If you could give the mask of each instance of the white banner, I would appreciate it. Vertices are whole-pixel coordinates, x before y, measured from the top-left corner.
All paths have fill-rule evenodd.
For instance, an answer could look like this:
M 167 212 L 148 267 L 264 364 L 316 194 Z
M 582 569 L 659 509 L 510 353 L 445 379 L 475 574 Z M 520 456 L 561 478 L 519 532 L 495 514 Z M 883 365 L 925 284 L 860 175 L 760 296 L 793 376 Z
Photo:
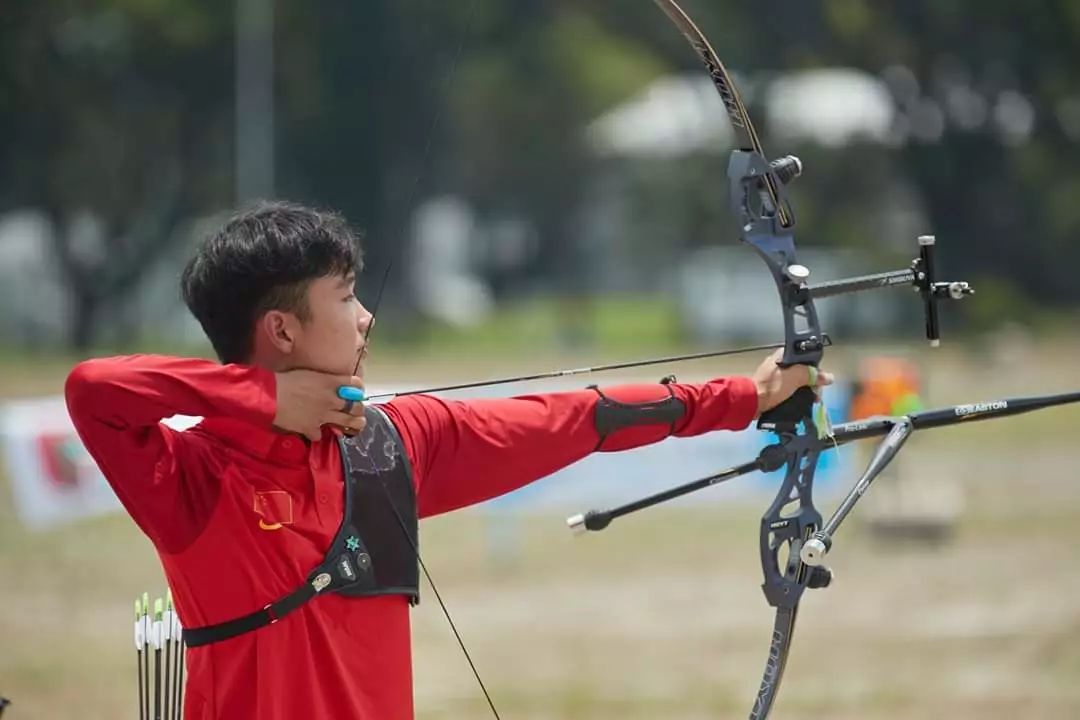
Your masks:
M 17 515 L 26 526 L 39 529 L 81 518 L 114 511 L 120 507 L 119 502 L 78 437 L 70 420 L 63 397 L 58 396 L 10 402 L 0 407 L 0 436 L 6 473 L 12 487 Z

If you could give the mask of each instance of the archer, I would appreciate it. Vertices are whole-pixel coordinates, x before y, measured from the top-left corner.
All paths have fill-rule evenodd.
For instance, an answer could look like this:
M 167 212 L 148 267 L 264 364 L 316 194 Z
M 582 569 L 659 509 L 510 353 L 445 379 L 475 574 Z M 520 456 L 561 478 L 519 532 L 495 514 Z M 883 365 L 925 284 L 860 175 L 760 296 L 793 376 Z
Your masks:
M 612 452 L 718 430 L 739 430 L 807 384 L 826 385 L 833 378 L 800 365 L 782 368 L 772 354 L 749 376 L 720 377 L 704 383 L 631 384 L 499 399 L 447 400 L 424 394 L 407 395 L 376 405 L 341 401 L 339 386 L 363 389 L 367 338 L 373 319 L 353 292 L 356 274 L 362 267 L 360 241 L 339 215 L 283 203 L 271 203 L 237 214 L 203 244 L 185 268 L 181 282 L 185 303 L 201 324 L 221 362 L 145 354 L 87 360 L 73 368 L 65 387 L 68 409 L 79 434 L 134 522 L 153 543 L 171 588 L 188 643 L 185 717 L 271 720 L 302 717 L 407 720 L 413 717 L 409 609 L 419 598 L 416 520 L 466 507 L 520 488 L 595 452 Z M 198 425 L 179 432 L 160 422 L 176 414 L 202 417 Z

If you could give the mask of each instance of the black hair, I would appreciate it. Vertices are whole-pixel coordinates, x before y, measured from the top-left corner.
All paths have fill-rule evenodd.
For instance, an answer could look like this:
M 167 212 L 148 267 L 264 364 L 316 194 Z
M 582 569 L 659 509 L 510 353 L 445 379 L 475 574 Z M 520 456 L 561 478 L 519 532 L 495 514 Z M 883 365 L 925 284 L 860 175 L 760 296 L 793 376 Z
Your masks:
M 254 322 L 270 309 L 296 313 L 303 322 L 310 318 L 305 294 L 313 279 L 359 272 L 363 264 L 359 237 L 339 214 L 283 202 L 262 202 L 233 216 L 220 230 L 205 240 L 182 272 L 181 287 L 184 302 L 201 325 L 221 361 L 225 363 L 246 362 L 253 352 Z

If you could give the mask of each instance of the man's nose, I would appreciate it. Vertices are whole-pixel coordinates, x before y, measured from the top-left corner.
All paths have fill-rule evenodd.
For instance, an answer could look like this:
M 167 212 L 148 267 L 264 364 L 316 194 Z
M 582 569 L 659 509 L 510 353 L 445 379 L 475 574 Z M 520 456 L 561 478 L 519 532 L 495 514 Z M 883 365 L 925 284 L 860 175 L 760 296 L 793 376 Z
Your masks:
M 374 322 L 374 315 L 367 310 L 363 305 L 360 305 L 358 315 L 358 326 L 360 331 L 364 336 L 366 338 Z

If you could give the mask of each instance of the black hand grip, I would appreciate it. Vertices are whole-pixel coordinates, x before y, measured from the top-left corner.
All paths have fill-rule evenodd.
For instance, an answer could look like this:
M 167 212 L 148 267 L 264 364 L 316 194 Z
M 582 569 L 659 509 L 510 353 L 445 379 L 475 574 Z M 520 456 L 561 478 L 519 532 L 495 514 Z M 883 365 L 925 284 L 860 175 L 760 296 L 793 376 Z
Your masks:
M 812 419 L 814 405 L 817 400 L 817 392 L 809 386 L 802 386 L 791 397 L 775 407 L 762 413 L 757 424 L 759 430 L 794 431 L 799 423 Z

